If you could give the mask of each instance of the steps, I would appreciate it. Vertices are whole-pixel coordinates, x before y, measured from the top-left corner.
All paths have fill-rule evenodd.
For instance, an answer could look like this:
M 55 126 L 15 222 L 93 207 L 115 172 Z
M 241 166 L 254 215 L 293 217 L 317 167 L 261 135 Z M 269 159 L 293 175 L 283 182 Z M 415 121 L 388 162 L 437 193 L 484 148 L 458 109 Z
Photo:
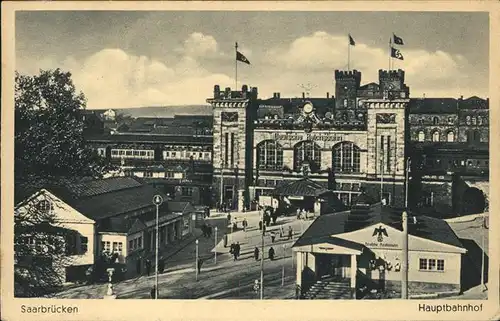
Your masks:
M 352 297 L 350 285 L 349 281 L 340 281 L 330 278 L 324 279 L 318 281 L 313 285 L 310 288 L 303 296 L 304 299 L 351 299 Z

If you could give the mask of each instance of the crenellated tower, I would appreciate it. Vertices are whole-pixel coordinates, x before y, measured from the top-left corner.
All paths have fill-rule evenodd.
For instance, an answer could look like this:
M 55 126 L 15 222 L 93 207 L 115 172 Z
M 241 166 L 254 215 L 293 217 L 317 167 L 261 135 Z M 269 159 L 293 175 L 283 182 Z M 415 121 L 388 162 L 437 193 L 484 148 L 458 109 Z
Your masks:
M 355 120 L 357 115 L 357 91 L 360 86 L 361 78 L 361 72 L 356 70 L 346 71 L 335 70 L 335 91 L 336 95 L 335 110 L 335 119 L 345 122 Z
M 241 91 L 234 91 L 228 87 L 221 91 L 219 85 L 215 85 L 213 97 L 206 100 L 213 108 L 213 159 L 214 173 L 213 188 L 217 203 L 222 201 L 241 212 L 248 201 L 248 188 L 251 184 L 252 176 L 251 171 L 246 171 L 247 168 L 253 168 L 252 161 L 252 132 L 250 128 L 256 109 L 255 105 L 258 97 L 258 92 L 256 87 L 249 89 L 247 85 L 243 85 Z
M 379 78 L 380 90 L 382 94 L 385 99 L 405 99 L 409 97 L 409 87 L 404 83 L 405 79 L 405 72 L 400 69 L 396 70 L 379 70 Z

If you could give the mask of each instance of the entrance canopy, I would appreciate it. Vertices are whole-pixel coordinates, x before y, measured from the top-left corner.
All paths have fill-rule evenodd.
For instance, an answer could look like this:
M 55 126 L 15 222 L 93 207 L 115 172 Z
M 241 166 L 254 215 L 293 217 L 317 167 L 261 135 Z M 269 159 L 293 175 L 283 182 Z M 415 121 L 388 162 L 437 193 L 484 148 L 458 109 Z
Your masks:
M 287 183 L 283 184 L 275 188 L 272 193 L 273 196 L 301 196 L 318 197 L 323 196 L 329 194 L 333 194 L 333 192 L 325 188 L 321 185 L 307 178 L 304 178 Z

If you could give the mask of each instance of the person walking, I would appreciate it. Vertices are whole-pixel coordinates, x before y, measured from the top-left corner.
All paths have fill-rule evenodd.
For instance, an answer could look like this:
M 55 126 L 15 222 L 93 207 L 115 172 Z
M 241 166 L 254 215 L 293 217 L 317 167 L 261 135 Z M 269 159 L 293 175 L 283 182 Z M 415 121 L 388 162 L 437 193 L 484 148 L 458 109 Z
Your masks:
M 271 234 L 271 240 L 273 244 L 275 242 L 276 234 L 274 231 L 271 231 L 270 236 Z
M 289 226 L 288 235 L 288 240 L 289 240 L 293 238 L 293 230 L 291 226 Z
M 297 219 L 300 219 L 300 213 L 301 215 L 300 210 L 300 208 L 297 208 L 296 212 L 297 216 Z
M 255 247 L 254 251 L 254 255 L 255 261 L 258 261 L 259 259 L 259 252 L 260 252 L 258 247 Z
M 203 259 L 202 258 L 198 258 L 197 264 L 198 274 L 202 273 L 201 272 L 201 268 L 203 263 Z
M 238 259 L 240 255 L 241 246 L 240 245 L 238 241 L 236 245 L 235 244 L 236 255 L 236 259 Z
M 165 261 L 162 259 L 160 259 L 158 265 L 158 269 L 159 273 L 163 273 L 164 271 L 165 265 Z
M 229 253 L 233 254 L 235 251 L 235 243 L 233 242 L 232 244 L 231 242 L 230 249 Z
M 156 295 L 156 287 L 154 284 L 150 292 L 150 295 L 151 299 L 155 299 Z
M 148 259 L 147 258 L 145 265 L 146 263 L 146 268 L 147 276 L 150 276 L 151 268 L 151 261 Z
M 259 230 L 262 230 L 263 228 L 263 224 L 262 220 L 260 221 L 259 222 Z
M 244 218 L 243 222 L 242 225 L 243 223 L 243 228 L 246 233 L 247 223 L 248 225 L 246 218 Z
M 268 254 L 268 257 L 269 255 L 270 260 L 274 260 L 275 251 L 273 247 L 270 247 Z

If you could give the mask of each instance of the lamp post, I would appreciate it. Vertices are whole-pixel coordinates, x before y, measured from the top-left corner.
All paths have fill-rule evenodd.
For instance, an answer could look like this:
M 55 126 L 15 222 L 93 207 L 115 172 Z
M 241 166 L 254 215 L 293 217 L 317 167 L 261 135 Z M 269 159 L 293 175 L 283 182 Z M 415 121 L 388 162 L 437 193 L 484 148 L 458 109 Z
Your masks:
M 263 293 L 264 283 L 263 285 L 264 277 L 264 231 L 264 227 L 265 229 L 263 218 L 263 211 L 261 211 L 261 220 L 262 224 L 261 237 L 261 262 L 260 284 L 260 299 L 263 300 Z
M 159 245 L 159 207 L 163 202 L 163 198 L 159 195 L 155 195 L 153 198 L 153 203 L 156 207 L 156 234 L 155 255 L 155 299 L 158 299 L 158 291 L 159 293 L 158 284 L 158 267 Z
M 198 249 L 199 241 L 197 238 L 195 242 L 196 244 L 196 254 L 195 265 L 196 281 L 198 281 L 198 263 L 199 265 L 198 258 Z
M 214 253 L 215 257 L 214 258 L 215 264 L 217 264 L 217 247 L 216 249 L 217 245 L 217 233 L 218 229 L 216 225 L 215 228 L 215 239 L 214 243 L 215 241 Z
M 286 244 L 283 244 L 283 257 L 282 261 L 283 259 L 282 270 L 282 286 L 284 286 L 285 269 L 285 265 L 286 251 Z

